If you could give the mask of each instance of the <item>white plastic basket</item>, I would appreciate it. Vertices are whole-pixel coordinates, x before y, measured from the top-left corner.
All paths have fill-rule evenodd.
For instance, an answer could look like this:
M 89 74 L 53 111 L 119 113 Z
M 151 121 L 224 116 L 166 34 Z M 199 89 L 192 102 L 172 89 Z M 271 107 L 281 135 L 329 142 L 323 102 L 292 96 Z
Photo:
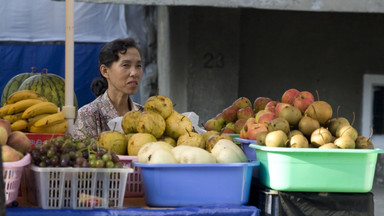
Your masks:
M 19 193 L 19 189 L 24 167 L 30 164 L 31 160 L 30 154 L 27 153 L 21 160 L 13 162 L 3 162 L 3 177 L 5 188 L 5 195 L 6 205 L 10 204 L 11 203 L 17 199 Z
M 133 169 L 133 172 L 128 174 L 127 184 L 126 186 L 125 193 L 125 197 L 140 197 L 144 196 L 144 190 L 142 182 L 141 168 L 134 166 L 134 162 L 137 162 L 137 156 L 119 155 L 118 156 L 119 158 L 124 167 L 128 167 Z
M 129 168 L 75 168 L 71 167 L 63 168 L 43 168 L 32 165 L 31 170 L 34 176 L 36 188 L 35 193 L 38 205 L 44 209 L 79 209 L 108 208 L 123 208 L 124 194 L 128 174 L 133 172 L 133 169 Z

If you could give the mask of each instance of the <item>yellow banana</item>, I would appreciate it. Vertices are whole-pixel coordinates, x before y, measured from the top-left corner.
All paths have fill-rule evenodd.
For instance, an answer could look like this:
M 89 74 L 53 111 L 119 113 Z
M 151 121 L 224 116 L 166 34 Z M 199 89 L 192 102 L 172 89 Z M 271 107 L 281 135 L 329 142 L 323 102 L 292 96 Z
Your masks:
M 23 90 L 15 92 L 8 97 L 6 103 L 8 104 L 12 104 L 22 100 L 29 99 L 38 99 L 44 101 L 48 101 L 47 98 L 40 94 L 35 91 L 31 90 Z
M 17 120 L 21 120 L 22 118 L 22 113 L 24 112 L 20 112 L 12 115 L 7 115 L 3 117 L 3 119 L 8 120 L 11 124 L 17 121 Z
M 10 115 L 16 113 L 22 112 L 31 106 L 37 104 L 37 103 L 41 103 L 43 101 L 36 99 L 25 99 L 12 104 L 10 104 L 10 106 L 8 110 L 8 115 Z
M 19 131 L 27 129 L 28 125 L 28 122 L 26 120 L 22 119 L 20 120 L 18 120 L 11 124 L 11 130 L 14 131 Z
M 50 127 L 37 127 L 32 125 L 29 130 L 30 132 L 35 133 L 65 133 L 68 128 L 68 123 L 67 121 L 63 121 L 63 122 L 49 126 Z
M 52 114 L 45 113 L 43 114 L 41 114 L 34 117 L 28 118 L 27 120 L 29 124 L 29 126 L 31 126 L 37 121 L 44 117 L 51 115 Z
M 65 121 L 65 116 L 63 112 L 58 112 L 54 114 L 51 114 L 37 121 L 33 124 L 33 126 L 38 127 L 45 127 L 60 123 L 64 121 Z
M 0 118 L 2 118 L 6 115 L 8 114 L 8 110 L 10 106 L 10 104 L 5 104 L 4 106 L 0 108 Z
M 46 113 L 50 114 L 57 113 L 58 111 L 58 106 L 55 104 L 51 102 L 42 102 L 31 106 L 25 110 L 22 116 L 22 118 L 26 119 L 42 114 Z

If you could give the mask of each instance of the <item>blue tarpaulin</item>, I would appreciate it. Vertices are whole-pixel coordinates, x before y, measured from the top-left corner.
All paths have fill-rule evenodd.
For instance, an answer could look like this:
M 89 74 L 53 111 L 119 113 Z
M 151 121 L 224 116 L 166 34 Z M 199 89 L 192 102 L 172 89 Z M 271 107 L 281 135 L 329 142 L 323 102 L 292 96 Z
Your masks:
M 65 43 L 52 43 L 48 44 L 38 43 L 29 43 L 25 44 L 15 43 L 5 43 L 0 45 L 0 69 L 1 73 L 0 86 L 0 94 L 3 90 L 8 81 L 13 77 L 18 74 L 31 71 L 31 67 L 36 67 L 40 71 L 44 68 L 48 68 L 48 73 L 53 73 L 61 76 L 65 78 Z M 90 84 L 95 77 L 99 77 L 98 60 L 98 54 L 104 43 L 75 43 L 74 54 L 74 88 L 78 101 L 79 107 L 94 100 L 95 97 L 90 88 Z M 133 95 L 133 99 L 136 101 L 140 98 Z
M 171 209 L 162 209 L 140 208 L 112 209 L 84 210 L 77 210 L 65 209 L 57 210 L 34 208 L 7 208 L 6 212 L 7 216 L 20 216 L 24 215 L 33 216 L 53 216 L 51 215 L 60 216 L 110 216 L 144 216 L 148 215 L 155 216 L 167 216 L 165 215 L 174 216 L 235 216 L 260 216 L 260 210 L 254 206 L 223 205 L 218 205 L 216 206 L 190 207 L 183 207 Z

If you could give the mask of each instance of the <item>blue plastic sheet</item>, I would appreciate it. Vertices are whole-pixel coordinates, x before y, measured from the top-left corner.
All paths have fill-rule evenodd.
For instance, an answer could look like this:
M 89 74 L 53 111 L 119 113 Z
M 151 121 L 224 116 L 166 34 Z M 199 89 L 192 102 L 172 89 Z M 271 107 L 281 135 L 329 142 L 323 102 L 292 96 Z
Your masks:
M 68 209 L 54 210 L 35 208 L 22 208 L 18 207 L 12 208 L 7 208 L 6 213 L 7 216 L 53 216 L 51 215 L 58 216 L 126 216 L 145 216 L 149 215 L 154 216 L 235 216 L 260 216 L 260 210 L 254 206 L 222 205 L 217 205 L 215 206 L 193 207 L 183 207 L 171 209 L 161 209 L 139 208 L 113 209 L 84 210 L 76 210 Z
M 11 78 L 20 73 L 31 72 L 31 67 L 36 67 L 40 72 L 43 68 L 47 68 L 49 73 L 57 74 L 65 78 L 65 43 L 53 43 L 49 44 L 37 43 L 5 43 L 0 45 L 0 71 L 1 75 L 0 84 L 0 94 L 1 94 L 6 84 Z M 74 88 L 78 101 L 79 108 L 95 99 L 95 97 L 90 88 L 90 84 L 95 77 L 99 77 L 98 59 L 99 51 L 105 43 L 76 43 L 74 49 Z M 134 101 L 138 102 L 139 97 L 133 96 Z

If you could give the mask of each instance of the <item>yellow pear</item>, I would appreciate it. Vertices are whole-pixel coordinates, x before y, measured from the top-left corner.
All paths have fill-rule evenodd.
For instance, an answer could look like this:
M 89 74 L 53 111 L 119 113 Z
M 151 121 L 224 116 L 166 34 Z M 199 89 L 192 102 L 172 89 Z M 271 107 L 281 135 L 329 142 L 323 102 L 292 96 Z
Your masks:
M 132 135 L 128 142 L 128 155 L 133 156 L 137 156 L 138 153 L 141 147 L 145 144 L 151 142 L 156 142 L 157 140 L 152 134 L 148 133 L 137 133 L 133 135 Z
M 133 110 L 135 111 L 130 111 L 126 113 L 123 117 L 121 124 L 121 126 L 125 134 L 133 133 L 137 133 L 138 132 L 136 127 L 137 125 L 137 120 L 141 113 L 141 111 L 137 110 Z
M 205 149 L 205 142 L 202 136 L 199 134 L 195 132 L 189 132 L 180 136 L 177 141 L 177 146 L 182 145 L 187 145 L 201 148 Z
M 175 139 L 176 140 L 182 135 L 188 132 L 187 131 L 191 132 L 193 129 L 192 123 L 189 118 L 182 114 L 181 114 L 174 110 L 170 116 L 166 119 L 166 124 L 165 135 L 169 136 Z
M 151 111 L 145 111 L 138 116 L 136 128 L 139 133 L 149 133 L 153 135 L 154 137 L 158 138 L 162 136 L 164 132 L 166 127 L 166 123 L 164 119 L 159 113 Z
M 104 131 L 99 135 L 98 140 L 99 145 L 113 152 L 118 155 L 127 155 L 127 140 L 125 134 L 122 133 L 117 131 Z

